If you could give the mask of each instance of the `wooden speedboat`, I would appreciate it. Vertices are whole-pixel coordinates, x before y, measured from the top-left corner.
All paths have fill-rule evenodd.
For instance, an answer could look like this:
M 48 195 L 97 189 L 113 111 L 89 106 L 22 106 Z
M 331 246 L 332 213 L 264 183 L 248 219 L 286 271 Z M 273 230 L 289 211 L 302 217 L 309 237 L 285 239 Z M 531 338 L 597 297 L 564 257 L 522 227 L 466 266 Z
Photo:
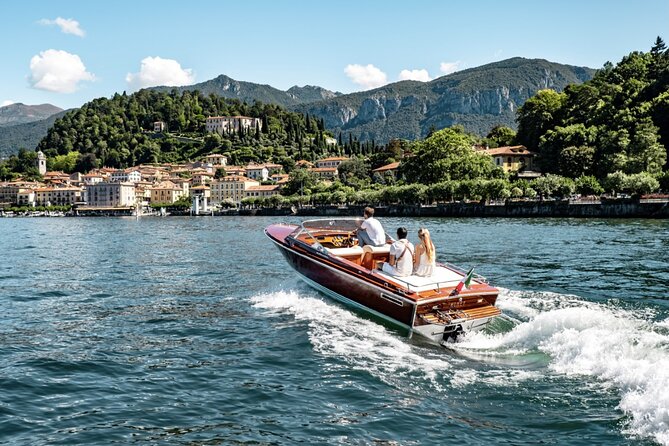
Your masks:
M 490 286 L 482 276 L 474 275 L 469 286 L 458 293 L 456 289 L 467 273 L 451 264 L 437 264 L 432 277 L 398 277 L 387 274 L 380 269 L 383 262 L 388 260 L 392 239 L 386 235 L 387 245 L 380 247 L 358 246 L 355 232 L 361 219 L 344 219 L 320 219 L 305 221 L 300 225 L 288 224 L 273 224 L 265 229 L 265 233 L 277 246 L 287 261 L 307 283 L 335 299 L 365 310 L 441 344 L 456 337 L 460 333 L 482 329 L 501 312 L 495 305 L 499 290 Z

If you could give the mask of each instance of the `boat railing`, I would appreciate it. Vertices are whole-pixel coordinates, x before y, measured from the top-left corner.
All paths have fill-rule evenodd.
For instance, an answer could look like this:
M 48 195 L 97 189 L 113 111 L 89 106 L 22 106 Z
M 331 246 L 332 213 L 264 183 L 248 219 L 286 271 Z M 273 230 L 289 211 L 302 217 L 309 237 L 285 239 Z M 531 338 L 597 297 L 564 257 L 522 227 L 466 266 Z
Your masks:
M 448 262 L 442 262 L 436 264 L 447 268 L 466 276 L 467 271 L 458 266 Z M 475 281 L 484 283 L 488 284 L 489 282 L 485 277 L 474 272 L 472 274 L 472 279 Z

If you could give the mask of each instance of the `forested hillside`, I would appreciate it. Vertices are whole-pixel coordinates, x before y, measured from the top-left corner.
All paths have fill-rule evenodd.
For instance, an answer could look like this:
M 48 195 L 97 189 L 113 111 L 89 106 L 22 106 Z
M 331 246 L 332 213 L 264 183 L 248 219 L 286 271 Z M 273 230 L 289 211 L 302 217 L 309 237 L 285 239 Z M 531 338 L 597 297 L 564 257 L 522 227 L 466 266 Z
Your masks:
M 198 92 L 167 92 L 143 90 L 131 95 L 117 94 L 110 99 L 102 98 L 90 102 L 58 119 L 37 147 L 50 158 L 76 151 L 87 158 L 85 165 L 119 167 L 156 162 L 173 162 L 196 159 L 208 153 L 219 152 L 229 154 L 233 163 L 270 160 L 288 163 L 304 157 L 311 158 L 326 153 L 326 136 L 322 120 L 287 111 L 278 106 L 256 102 L 252 105 L 214 95 L 204 95 Z M 221 136 L 205 132 L 205 118 L 211 116 L 229 116 L 240 115 L 261 118 L 263 127 Z M 152 126 L 156 120 L 167 123 L 167 132 L 155 133 Z
M 669 146 L 669 52 L 659 37 L 649 52 L 632 52 L 615 65 L 608 63 L 591 80 L 580 85 L 571 85 L 561 93 L 545 89 L 527 101 L 519 110 L 517 142 L 538 151 L 538 160 L 544 173 L 554 173 L 573 178 L 583 175 L 593 175 L 601 179 L 612 173 L 637 174 L 644 172 L 654 175 L 659 174 L 668 161 L 667 150 Z

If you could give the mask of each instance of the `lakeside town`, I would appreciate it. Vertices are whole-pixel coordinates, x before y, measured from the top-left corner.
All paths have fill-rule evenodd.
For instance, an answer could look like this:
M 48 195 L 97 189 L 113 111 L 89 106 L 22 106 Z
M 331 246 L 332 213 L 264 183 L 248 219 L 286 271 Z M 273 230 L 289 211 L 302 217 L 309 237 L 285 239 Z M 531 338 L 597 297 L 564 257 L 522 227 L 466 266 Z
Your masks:
M 0 208 L 5 216 L 15 214 L 3 210 L 14 207 L 22 208 L 24 213 L 37 208 L 43 209 L 30 215 L 62 215 L 65 209 L 76 215 L 140 215 L 164 212 L 167 208 L 186 210 L 193 215 L 209 214 L 220 209 L 238 208 L 255 200 L 279 196 L 290 178 L 283 165 L 275 163 L 251 163 L 241 166 L 228 164 L 228 157 L 214 152 L 196 161 L 185 163 L 167 163 L 143 164 L 123 169 L 104 167 L 92 169 L 89 173 L 53 171 L 47 171 L 47 157 L 39 150 L 34 165 L 44 181 L 25 181 L 21 179 L 0 183 Z M 505 172 L 527 179 L 539 177 L 540 173 L 533 170 L 533 154 L 523 146 L 508 146 L 490 149 L 485 147 L 473 147 L 480 154 L 490 156 L 494 164 Z M 294 169 L 302 169 L 326 187 L 339 180 L 339 165 L 351 159 L 346 156 L 329 156 L 313 161 L 297 160 Z M 206 119 L 207 133 L 222 133 L 241 128 L 252 128 L 263 125 L 259 119 L 245 116 L 215 116 Z M 400 162 L 396 161 L 372 170 L 372 175 L 395 179 Z M 165 123 L 157 120 L 154 124 L 154 132 L 165 132 Z M 48 208 L 60 208 L 58 212 L 49 212 Z

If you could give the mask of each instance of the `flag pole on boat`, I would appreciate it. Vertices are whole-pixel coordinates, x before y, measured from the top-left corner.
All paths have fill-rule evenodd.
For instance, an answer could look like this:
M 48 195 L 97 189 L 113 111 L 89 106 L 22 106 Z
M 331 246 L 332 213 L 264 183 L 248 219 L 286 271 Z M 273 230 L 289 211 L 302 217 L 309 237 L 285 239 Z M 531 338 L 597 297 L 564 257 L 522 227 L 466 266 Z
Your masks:
M 470 285 L 472 279 L 474 267 L 472 267 L 460 281 L 452 292 L 451 295 L 457 295 L 462 291 L 463 287 L 468 289 Z

